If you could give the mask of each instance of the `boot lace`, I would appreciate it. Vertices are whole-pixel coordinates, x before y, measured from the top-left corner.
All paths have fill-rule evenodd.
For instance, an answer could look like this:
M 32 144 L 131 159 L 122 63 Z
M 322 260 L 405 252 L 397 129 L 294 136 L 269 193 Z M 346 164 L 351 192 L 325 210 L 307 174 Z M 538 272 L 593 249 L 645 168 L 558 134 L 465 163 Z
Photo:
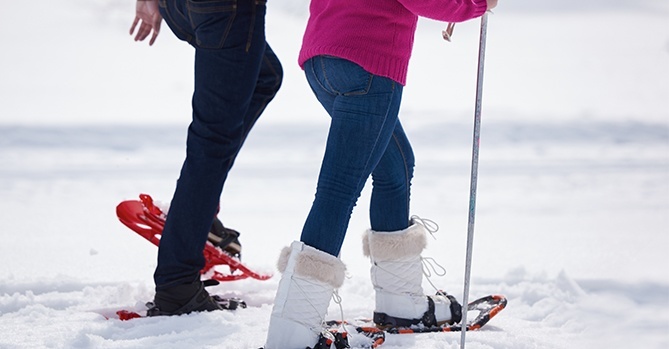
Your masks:
M 432 282 L 430 278 L 431 278 L 433 274 L 439 277 L 445 276 L 447 272 L 445 268 L 437 262 L 434 258 L 430 257 L 421 257 L 422 266 L 423 274 L 428 282 L 435 290 L 435 291 L 440 292 L 441 290 L 435 286 Z
M 441 277 L 445 276 L 447 272 L 445 268 L 437 262 L 434 258 L 430 257 L 422 257 L 421 255 L 422 270 L 425 277 L 428 282 L 435 290 L 435 291 L 440 292 L 441 290 L 435 286 L 430 278 L 434 275 Z M 411 220 L 415 223 L 423 225 L 430 235 L 436 240 L 435 233 L 439 230 L 439 226 L 435 221 L 415 215 L 411 216 Z
M 423 225 L 430 235 L 436 240 L 435 234 L 439 229 L 439 227 L 437 223 L 432 220 L 420 217 L 416 215 L 414 215 L 410 217 L 410 218 L 412 222 L 417 223 Z
M 342 303 L 342 299 L 338 292 L 338 288 L 333 291 L 333 295 L 332 298 L 335 304 L 337 304 L 340 310 L 341 322 L 341 326 L 339 327 L 343 330 L 341 331 L 348 333 L 345 326 L 345 321 L 343 308 Z
M 319 327 L 313 327 L 310 323 L 303 321 L 300 319 L 293 319 L 294 322 L 300 323 L 311 329 L 314 333 L 322 333 L 324 326 L 323 328 L 324 321 L 324 317 L 320 316 L 320 314 L 317 307 L 310 301 L 308 295 L 307 297 L 307 292 L 305 292 L 299 284 L 296 284 L 296 286 L 305 297 L 306 301 L 311 308 L 313 309 L 316 314 L 319 314 L 320 322 L 318 323 L 320 323 Z M 342 309 L 342 313 L 343 315 L 343 311 Z M 341 302 L 341 298 L 340 301 L 338 302 Z

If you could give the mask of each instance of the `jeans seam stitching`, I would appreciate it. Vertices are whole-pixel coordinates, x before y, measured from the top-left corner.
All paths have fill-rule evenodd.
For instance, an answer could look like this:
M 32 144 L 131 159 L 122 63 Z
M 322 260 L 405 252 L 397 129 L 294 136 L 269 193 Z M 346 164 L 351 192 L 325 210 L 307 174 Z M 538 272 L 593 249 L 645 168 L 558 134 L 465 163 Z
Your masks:
M 396 135 L 393 133 L 392 137 L 398 148 L 400 154 L 403 160 L 405 175 L 405 183 L 407 190 L 406 189 L 407 197 L 406 196 L 407 210 L 409 211 L 409 206 L 410 200 L 408 193 L 409 193 L 410 184 L 409 173 L 407 163 L 407 158 L 404 151 L 403 150 Z M 408 211 L 407 216 L 411 213 Z

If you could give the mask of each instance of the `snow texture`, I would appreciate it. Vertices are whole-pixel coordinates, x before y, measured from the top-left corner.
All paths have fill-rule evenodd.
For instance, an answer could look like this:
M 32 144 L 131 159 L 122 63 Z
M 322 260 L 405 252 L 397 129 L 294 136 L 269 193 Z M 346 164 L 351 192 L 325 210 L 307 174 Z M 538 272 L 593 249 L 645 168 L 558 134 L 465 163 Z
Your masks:
M 526 0 L 501 2 L 489 22 L 471 299 L 499 292 L 508 298 L 509 306 L 480 331 L 467 334 L 467 349 L 550 349 L 631 348 L 661 349 L 669 347 L 669 273 L 664 256 L 669 247 L 669 10 L 660 1 L 570 1 L 552 5 Z M 121 201 L 145 192 L 168 204 L 183 160 L 191 89 L 192 50 L 172 37 L 165 24 L 155 47 L 133 42 L 127 33 L 135 9 L 131 0 L 39 0 L 6 3 L 0 13 L 0 96 L 0 348 L 259 348 L 264 342 L 278 275 L 267 281 L 246 280 L 217 285 L 211 292 L 244 298 L 250 307 L 238 311 L 140 319 L 124 322 L 104 318 L 120 308 L 139 310 L 154 296 L 152 278 L 157 249 L 118 222 L 113 209 Z M 268 39 L 284 64 L 286 79 L 281 92 L 254 129 L 236 163 L 222 195 L 220 219 L 241 232 L 244 262 L 259 270 L 273 272 L 281 249 L 297 238 L 312 201 L 329 121 L 310 91 L 295 61 L 308 11 L 306 0 L 269 1 Z M 441 23 L 420 20 L 401 117 L 418 159 L 412 193 L 412 213 L 434 220 L 441 226 L 435 240 L 430 237 L 424 256 L 434 258 L 448 271 L 444 277 L 432 276 L 432 283 L 462 299 L 467 220 L 478 21 L 457 24 L 452 44 L 440 39 Z M 368 260 L 363 256 L 361 236 L 369 228 L 367 214 L 370 189 L 366 188 L 356 206 L 341 254 L 349 272 L 340 293 L 345 318 L 369 317 L 374 307 Z M 383 348 L 459 348 L 460 334 L 389 335 Z M 339 319 L 340 309 L 332 303 L 328 319 Z

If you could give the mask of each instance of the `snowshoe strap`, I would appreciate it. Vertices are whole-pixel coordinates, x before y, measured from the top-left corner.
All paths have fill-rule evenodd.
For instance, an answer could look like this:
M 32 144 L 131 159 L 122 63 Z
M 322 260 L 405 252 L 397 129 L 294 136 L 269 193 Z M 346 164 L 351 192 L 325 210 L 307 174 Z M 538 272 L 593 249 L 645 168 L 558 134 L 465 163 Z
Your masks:
M 448 298 L 450 301 L 451 320 L 447 323 L 451 324 L 455 324 L 459 323 L 462 319 L 462 307 L 460 303 L 456 300 L 454 296 L 450 295 L 447 294 L 442 291 L 440 291 L 436 294 L 441 295 L 442 295 Z
M 431 297 L 427 297 L 428 303 L 428 309 L 423 315 L 421 319 L 421 321 L 425 326 L 429 327 L 436 326 L 437 322 L 435 312 L 435 305 L 433 300 Z
M 218 246 L 222 248 L 226 248 L 226 247 L 237 240 L 240 235 L 238 231 L 231 229 L 223 227 L 223 233 L 224 233 L 217 245 Z
M 435 304 L 433 299 L 429 296 L 427 297 L 428 306 L 427 310 L 420 319 L 408 319 L 395 317 L 382 313 L 374 312 L 373 321 L 382 328 L 400 328 L 409 327 L 420 324 L 429 327 L 439 326 L 435 313 Z M 436 295 L 447 297 L 450 302 L 451 319 L 447 322 L 450 324 L 459 323 L 462 318 L 462 307 L 454 297 L 440 290 Z
M 435 305 L 433 300 L 430 296 L 427 297 L 428 306 L 427 310 L 420 319 L 413 319 L 401 318 L 387 315 L 386 313 L 374 312 L 373 317 L 373 321 L 381 328 L 387 329 L 388 328 L 405 328 L 420 324 L 428 327 L 437 326 L 437 322 L 435 312 Z
M 215 218 L 212 223 L 208 236 L 208 240 L 214 245 L 224 250 L 234 256 L 239 256 L 241 253 L 241 245 L 239 240 L 240 233 L 234 229 L 226 228 L 218 218 Z
M 447 298 L 450 302 L 450 306 L 449 306 L 451 314 L 451 320 L 447 322 L 450 325 L 459 323 L 462 319 L 462 307 L 460 303 L 456 299 L 454 296 L 450 295 L 441 290 L 440 290 L 436 292 L 436 296 L 442 296 Z
M 330 331 L 334 338 L 330 344 L 334 343 L 337 348 L 349 348 L 349 332 L 345 330 L 345 325 L 351 325 L 355 327 L 356 332 L 372 340 L 371 346 L 364 346 L 364 348 L 376 348 L 385 342 L 385 336 L 386 332 L 374 326 L 370 326 L 366 325 L 372 320 L 363 320 L 363 325 L 354 325 L 345 321 L 333 320 L 324 322 L 325 332 Z M 324 341 L 321 348 L 331 348 L 327 345 L 327 341 Z M 331 335 L 325 334 L 321 334 L 319 341 L 321 337 L 328 337 Z M 318 345 L 312 349 L 319 348 Z
M 224 298 L 218 295 L 211 295 L 212 299 L 221 307 L 225 310 L 235 310 L 239 308 L 246 308 L 247 304 L 240 298 L 236 297 L 228 298 Z
M 335 330 L 324 330 L 319 336 L 318 341 L 314 347 L 308 349 L 330 349 L 332 344 L 334 344 L 336 349 L 346 349 L 350 347 L 348 340 L 348 332 L 339 332 Z

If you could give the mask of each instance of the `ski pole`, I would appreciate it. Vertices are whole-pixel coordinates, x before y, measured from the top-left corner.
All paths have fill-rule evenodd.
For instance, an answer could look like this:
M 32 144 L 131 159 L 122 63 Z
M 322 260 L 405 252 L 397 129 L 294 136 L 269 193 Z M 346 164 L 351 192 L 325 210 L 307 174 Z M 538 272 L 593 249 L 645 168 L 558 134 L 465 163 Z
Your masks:
M 468 221 L 466 259 L 464 283 L 463 307 L 461 324 L 466 328 L 467 320 L 467 308 L 469 295 L 474 232 L 477 186 L 480 132 L 481 114 L 485 52 L 487 29 L 487 20 L 488 14 L 486 11 L 481 19 L 480 35 L 478 57 L 478 63 L 475 110 L 471 172 L 470 183 L 469 214 Z M 461 331 L 461 339 L 460 348 L 465 349 L 466 330 Z

